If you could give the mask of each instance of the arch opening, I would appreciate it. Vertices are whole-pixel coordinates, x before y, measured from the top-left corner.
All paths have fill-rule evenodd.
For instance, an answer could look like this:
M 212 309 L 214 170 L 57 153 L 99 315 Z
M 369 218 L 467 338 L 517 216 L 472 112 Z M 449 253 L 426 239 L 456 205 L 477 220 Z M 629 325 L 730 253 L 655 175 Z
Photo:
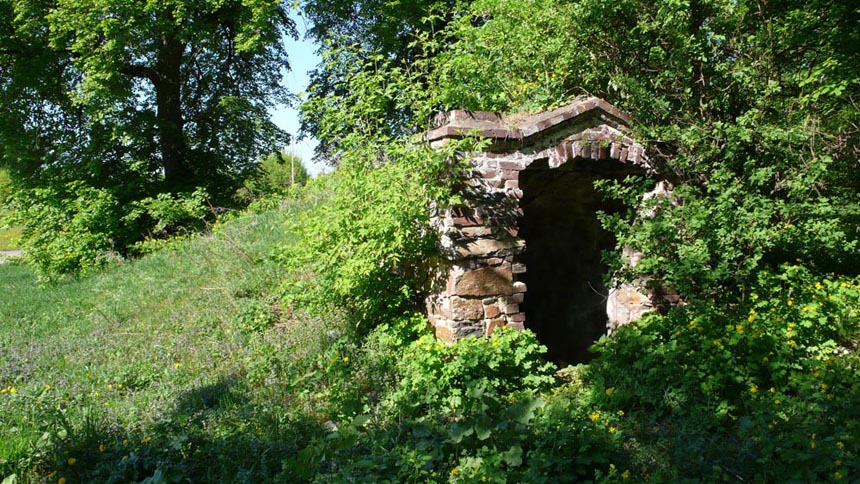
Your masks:
M 621 209 L 620 202 L 606 199 L 593 188 L 597 179 L 622 178 L 632 171 L 622 163 L 578 158 L 551 170 L 546 159 L 536 161 L 519 174 L 519 185 L 524 194 L 520 202 L 522 214 L 518 221 L 521 237 L 526 241 L 525 251 L 520 257 L 527 267 L 521 278 L 528 288 L 522 307 L 526 315 L 526 326 L 537 334 L 538 338 L 548 349 L 548 358 L 557 363 L 586 363 L 595 356 L 588 348 L 606 332 L 607 316 L 606 312 L 607 290 L 604 280 L 609 268 L 602 260 L 602 251 L 615 249 L 615 237 L 601 226 L 597 216 L 598 211 L 613 213 Z

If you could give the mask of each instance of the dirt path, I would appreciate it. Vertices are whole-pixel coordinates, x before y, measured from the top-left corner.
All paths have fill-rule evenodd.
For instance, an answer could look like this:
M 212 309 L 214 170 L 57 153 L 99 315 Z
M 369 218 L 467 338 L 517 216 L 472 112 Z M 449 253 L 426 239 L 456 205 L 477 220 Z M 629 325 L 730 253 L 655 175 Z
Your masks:
M 0 251 L 0 264 L 1 264 L 5 263 L 7 259 L 15 257 L 20 257 L 22 252 L 20 251 L 22 250 L 12 250 L 10 251 Z

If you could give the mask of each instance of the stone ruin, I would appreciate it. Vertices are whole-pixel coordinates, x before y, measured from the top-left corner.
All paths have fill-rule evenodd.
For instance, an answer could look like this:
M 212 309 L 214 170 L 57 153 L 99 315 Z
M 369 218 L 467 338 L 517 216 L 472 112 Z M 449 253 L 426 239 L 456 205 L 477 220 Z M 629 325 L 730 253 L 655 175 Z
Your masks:
M 667 183 L 660 181 L 642 146 L 629 137 L 629 117 L 602 99 L 588 97 L 551 111 L 530 117 L 506 118 L 494 113 L 456 110 L 438 116 L 436 127 L 425 135 L 433 148 L 463 136 L 477 136 L 488 140 L 488 148 L 471 156 L 471 172 L 461 183 L 461 206 L 434 210 L 431 218 L 440 238 L 441 261 L 437 278 L 427 300 L 428 317 L 438 338 L 449 341 L 468 336 L 490 335 L 496 327 L 530 328 L 548 348 L 550 359 L 571 363 L 589 361 L 589 345 L 613 329 L 634 320 L 653 308 L 652 298 L 638 286 L 617 284 L 607 288 L 604 279 L 607 269 L 601 258 L 601 251 L 615 249 L 615 239 L 598 222 L 597 211 L 612 213 L 622 208 L 615 202 L 603 198 L 593 187 L 597 179 L 621 179 L 631 174 L 652 176 L 656 184 L 651 196 L 666 190 Z M 636 254 L 628 253 L 628 263 L 635 263 Z

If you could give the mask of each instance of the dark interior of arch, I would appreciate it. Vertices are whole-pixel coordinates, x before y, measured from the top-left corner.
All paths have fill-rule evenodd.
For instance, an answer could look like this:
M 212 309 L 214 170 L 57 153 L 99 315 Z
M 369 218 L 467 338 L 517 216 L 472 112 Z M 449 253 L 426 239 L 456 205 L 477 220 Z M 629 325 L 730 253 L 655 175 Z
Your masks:
M 520 174 L 519 180 L 523 195 L 520 203 L 523 213 L 519 220 L 520 235 L 526 242 L 526 249 L 522 257 L 527 269 L 522 279 L 528 287 L 523 306 L 526 316 L 526 326 L 537 334 L 538 338 L 548 349 L 548 358 L 558 363 L 585 363 L 594 357 L 588 348 L 606 332 L 606 304 L 607 290 L 603 281 L 609 269 L 602 261 L 601 251 L 614 249 L 615 240 L 612 234 L 603 229 L 597 217 L 597 211 L 612 213 L 620 209 L 618 202 L 607 200 L 594 189 L 594 181 L 603 178 L 622 178 L 631 171 L 622 164 L 615 161 L 576 159 L 551 170 L 546 160 L 538 160 Z

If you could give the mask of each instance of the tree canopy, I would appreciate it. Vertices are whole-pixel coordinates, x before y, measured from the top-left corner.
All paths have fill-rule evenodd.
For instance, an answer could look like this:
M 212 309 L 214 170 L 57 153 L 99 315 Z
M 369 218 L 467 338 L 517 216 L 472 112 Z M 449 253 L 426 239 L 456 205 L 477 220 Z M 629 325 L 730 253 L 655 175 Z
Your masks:
M 69 219 L 74 217 L 70 203 L 82 189 L 99 191 L 114 209 L 95 218 L 104 226 L 92 230 L 105 233 L 117 251 L 139 238 L 146 228 L 122 220 L 124 206 L 157 193 L 188 193 L 201 186 L 214 203 L 229 203 L 229 196 L 253 170 L 258 158 L 284 144 L 287 136 L 269 121 L 267 107 L 291 100 L 281 82 L 282 71 L 289 68 L 283 38 L 297 33 L 283 3 L 273 0 L 187 2 L 183 0 L 161 2 L 101 0 L 47 1 L 0 1 L 0 100 L 5 108 L 0 115 L 0 143 L 3 147 L 2 165 L 10 170 L 21 206 L 49 204 Z M 44 233 L 33 220 L 26 220 L 25 243 Z
M 442 28 L 415 29 L 410 45 L 416 56 L 407 62 L 372 42 L 328 45 L 325 71 L 336 77 L 340 95 L 324 89 L 314 92 L 304 109 L 316 135 L 333 145 L 340 158 L 367 156 L 366 165 L 394 159 L 378 149 L 363 149 L 381 136 L 413 142 L 409 135 L 428 129 L 433 111 L 459 109 L 511 112 L 537 111 L 561 105 L 578 94 L 598 95 L 633 115 L 635 134 L 676 185 L 674 202 L 662 205 L 652 219 L 642 220 L 634 216 L 646 180 L 630 180 L 624 185 L 602 187 L 609 196 L 627 196 L 631 212 L 604 219 L 623 247 L 636 248 L 647 255 L 636 270 L 657 277 L 687 296 L 708 296 L 740 291 L 757 270 L 799 260 L 819 271 L 857 272 L 860 212 L 858 158 L 860 151 L 860 67 L 860 7 L 845 2 L 822 0 L 813 2 L 700 0 L 643 2 L 635 1 L 481 0 L 458 3 Z M 363 20 L 373 25 L 377 16 Z

